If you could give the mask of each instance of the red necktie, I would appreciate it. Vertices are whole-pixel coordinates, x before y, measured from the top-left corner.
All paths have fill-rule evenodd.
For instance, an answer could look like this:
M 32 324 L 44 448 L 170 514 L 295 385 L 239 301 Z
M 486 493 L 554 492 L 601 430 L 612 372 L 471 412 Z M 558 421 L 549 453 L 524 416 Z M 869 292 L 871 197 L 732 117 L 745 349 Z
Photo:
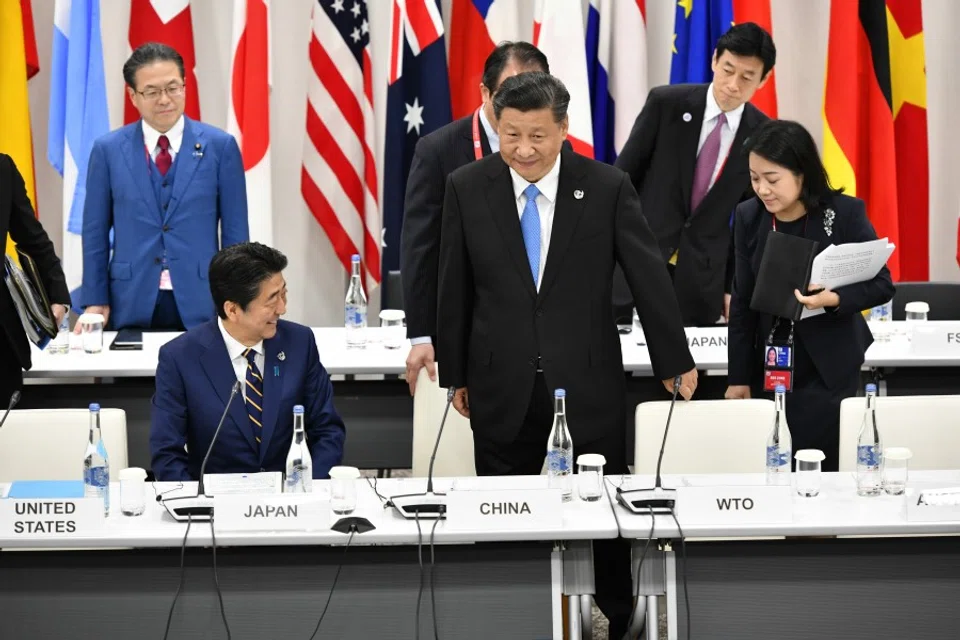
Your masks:
M 172 157 L 169 151 L 170 142 L 166 135 L 161 135 L 158 140 L 158 146 L 160 150 L 156 158 L 156 165 L 161 175 L 165 177 L 172 164 Z

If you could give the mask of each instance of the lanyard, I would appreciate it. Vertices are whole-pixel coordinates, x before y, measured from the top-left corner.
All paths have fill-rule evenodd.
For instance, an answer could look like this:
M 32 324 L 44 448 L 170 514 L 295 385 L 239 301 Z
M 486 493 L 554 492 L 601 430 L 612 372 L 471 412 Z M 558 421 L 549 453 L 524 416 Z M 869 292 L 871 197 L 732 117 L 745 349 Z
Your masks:
M 480 128 L 479 117 L 481 107 L 477 109 L 473 115 L 472 122 L 472 129 L 473 147 L 475 159 L 478 160 L 482 159 L 483 154 L 480 137 L 479 128 Z
M 772 230 L 777 232 L 777 221 L 775 215 L 771 213 L 772 223 Z M 807 227 L 807 223 L 809 219 L 809 216 L 807 216 L 804 221 L 804 236 L 806 233 Z

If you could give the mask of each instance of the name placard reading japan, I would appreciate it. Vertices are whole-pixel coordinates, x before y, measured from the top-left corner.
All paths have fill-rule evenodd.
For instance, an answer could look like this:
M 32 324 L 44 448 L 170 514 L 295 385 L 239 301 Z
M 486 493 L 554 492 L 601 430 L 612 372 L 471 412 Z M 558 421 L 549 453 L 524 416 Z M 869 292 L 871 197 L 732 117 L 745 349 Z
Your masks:
M 960 322 L 950 321 L 934 321 L 913 324 L 911 344 L 913 353 L 917 355 L 928 356 L 950 356 L 957 357 L 960 353 Z
M 768 524 L 793 522 L 792 488 L 788 486 L 703 486 L 701 487 L 679 487 L 677 491 L 678 513 L 685 523 L 696 524 Z
M 707 363 L 726 363 L 728 358 L 727 344 L 728 340 L 726 327 L 707 327 L 703 328 L 685 328 L 688 345 L 691 353 L 698 364 Z
M 330 503 L 327 495 L 313 495 L 309 494 L 291 495 L 224 495 L 214 497 L 214 526 L 216 531 L 225 532 L 260 531 L 308 531 L 329 529 L 330 520 Z
M 104 523 L 104 506 L 102 500 L 95 498 L 79 498 L 75 499 L 0 499 L 0 528 L 3 536 L 31 538 L 36 537 L 83 537 L 96 535 L 102 531 Z M 114 508 L 120 508 L 118 503 Z
M 550 528 L 559 528 L 562 523 L 562 497 L 560 489 L 530 489 L 526 490 L 468 490 L 450 491 L 447 495 L 447 511 L 445 527 L 449 530 L 474 530 L 495 529 L 499 531 L 523 531 Z

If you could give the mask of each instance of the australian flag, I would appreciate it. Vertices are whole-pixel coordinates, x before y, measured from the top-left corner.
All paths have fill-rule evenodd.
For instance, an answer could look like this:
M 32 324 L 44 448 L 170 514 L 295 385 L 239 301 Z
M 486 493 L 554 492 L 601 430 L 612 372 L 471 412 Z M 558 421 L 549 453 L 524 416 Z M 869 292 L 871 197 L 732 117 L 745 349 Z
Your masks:
M 687 83 L 709 83 L 712 79 L 711 60 L 717 41 L 733 24 L 733 0 L 680 0 L 676 6 L 674 44 L 670 78 L 670 84 Z
M 451 107 L 442 18 L 437 0 L 393 0 L 391 19 L 391 46 L 386 115 L 383 191 L 383 218 L 384 242 L 382 266 L 384 283 L 388 282 L 387 272 L 400 269 L 400 241 L 403 216 L 405 187 L 415 147 L 420 138 L 451 121 Z

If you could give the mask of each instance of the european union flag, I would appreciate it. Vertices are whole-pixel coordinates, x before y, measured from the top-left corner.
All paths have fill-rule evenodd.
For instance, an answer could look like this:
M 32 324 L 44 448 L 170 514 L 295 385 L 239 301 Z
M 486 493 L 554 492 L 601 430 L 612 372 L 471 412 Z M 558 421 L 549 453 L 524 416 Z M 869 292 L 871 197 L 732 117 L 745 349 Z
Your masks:
M 706 83 L 712 80 L 711 60 L 717 41 L 734 24 L 732 0 L 678 0 L 676 12 L 674 42 L 670 79 L 670 84 L 687 83 Z

